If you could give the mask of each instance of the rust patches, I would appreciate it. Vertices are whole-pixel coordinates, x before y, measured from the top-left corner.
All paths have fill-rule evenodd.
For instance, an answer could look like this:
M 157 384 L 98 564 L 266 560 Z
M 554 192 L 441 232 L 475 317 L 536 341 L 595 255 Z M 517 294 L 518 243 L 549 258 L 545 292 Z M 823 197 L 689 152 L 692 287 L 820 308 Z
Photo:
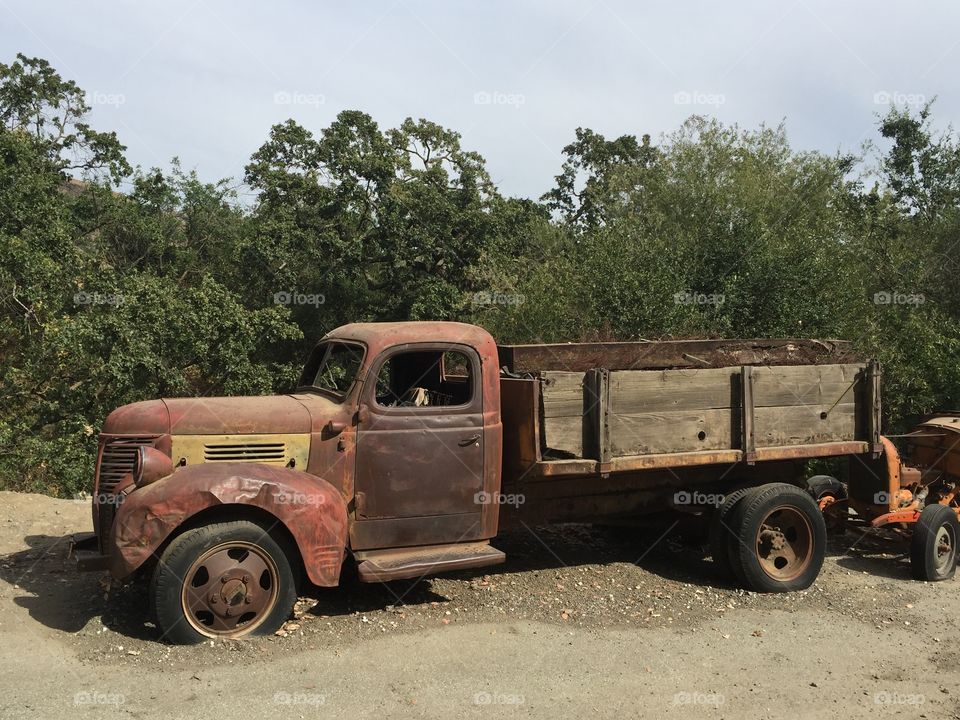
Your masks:
M 241 463 L 200 464 L 182 469 L 161 480 L 132 492 L 118 509 L 109 547 L 111 573 L 118 578 L 127 577 L 148 560 L 180 525 L 201 511 L 215 506 L 235 504 L 255 506 L 269 513 L 291 534 L 300 551 L 309 580 L 318 586 L 333 586 L 337 584 L 346 546 L 347 530 L 346 505 L 337 490 L 323 480 L 296 470 Z
M 148 435 L 159 435 L 169 432 L 170 417 L 165 404 L 163 400 L 150 400 L 128 404 L 120 407 L 111 412 L 105 420 L 101 432 L 105 435 L 120 435 L 133 433 Z
M 311 426 L 310 411 L 292 395 L 272 396 L 189 398 L 166 399 L 162 401 L 169 412 L 169 432 L 180 435 L 201 434 L 240 434 L 309 433 Z

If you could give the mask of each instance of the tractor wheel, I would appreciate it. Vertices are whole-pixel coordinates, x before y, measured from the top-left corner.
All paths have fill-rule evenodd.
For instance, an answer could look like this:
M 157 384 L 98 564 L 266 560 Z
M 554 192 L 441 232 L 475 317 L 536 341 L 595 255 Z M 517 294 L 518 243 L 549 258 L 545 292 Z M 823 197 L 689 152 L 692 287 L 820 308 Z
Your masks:
M 960 533 L 960 523 L 954 510 L 950 506 L 931 504 L 923 509 L 913 531 L 911 541 L 911 569 L 913 577 L 920 580 L 935 581 L 945 580 L 954 577 L 957 560 L 957 544 Z

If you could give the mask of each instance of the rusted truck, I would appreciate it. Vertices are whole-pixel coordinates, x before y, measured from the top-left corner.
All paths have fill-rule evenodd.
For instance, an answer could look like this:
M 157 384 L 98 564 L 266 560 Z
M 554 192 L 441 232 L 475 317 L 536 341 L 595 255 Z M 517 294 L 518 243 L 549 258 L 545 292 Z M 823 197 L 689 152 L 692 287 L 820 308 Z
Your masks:
M 93 501 L 94 532 L 74 540 L 79 567 L 109 570 L 114 577 L 146 579 L 153 612 L 165 639 L 179 643 L 273 631 L 289 617 L 300 583 L 336 587 L 346 562 L 353 563 L 361 581 L 378 582 L 495 565 L 507 559 L 490 541 L 506 529 L 562 522 L 628 523 L 654 512 L 685 512 L 709 522 L 713 561 L 745 586 L 761 591 L 788 591 L 808 587 L 818 575 L 825 552 L 824 508 L 858 507 L 872 519 L 901 509 L 902 462 L 880 432 L 879 367 L 855 358 L 843 342 L 802 340 L 694 341 L 500 346 L 480 327 L 448 322 L 348 324 L 325 335 L 308 358 L 297 391 L 282 396 L 161 399 L 125 405 L 107 416 L 100 435 Z M 805 462 L 813 458 L 847 458 L 857 479 L 848 489 L 833 480 L 805 484 Z

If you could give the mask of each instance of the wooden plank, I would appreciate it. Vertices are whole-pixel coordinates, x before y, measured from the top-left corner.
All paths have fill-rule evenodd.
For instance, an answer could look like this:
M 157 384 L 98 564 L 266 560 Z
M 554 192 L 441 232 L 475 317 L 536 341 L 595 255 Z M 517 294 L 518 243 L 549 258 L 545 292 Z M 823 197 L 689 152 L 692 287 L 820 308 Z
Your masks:
M 609 421 L 611 452 L 614 457 L 618 456 L 700 451 L 705 450 L 730 449 L 732 445 L 730 409 L 706 409 L 697 411 L 674 411 L 624 415 L 611 413 Z
M 753 369 L 754 385 L 754 401 L 757 408 L 764 407 L 811 405 L 832 405 L 836 403 L 851 403 L 855 401 L 855 386 L 859 375 L 865 369 L 865 364 L 835 364 L 833 365 L 769 367 L 757 367 Z
M 539 382 L 535 380 L 500 378 L 501 396 L 501 415 L 503 426 L 509 430 L 503 433 L 503 465 L 517 474 L 518 469 L 527 467 L 540 460 L 538 409 Z
M 563 453 L 567 453 L 578 458 L 583 457 L 583 416 L 574 417 L 553 417 L 544 419 L 544 435 L 546 448 Z
M 545 418 L 583 416 L 583 390 L 584 372 L 575 372 L 548 371 L 542 374 L 542 393 Z
M 828 405 L 814 405 L 767 407 L 756 407 L 755 412 L 755 435 L 757 447 L 800 445 L 850 441 L 855 440 L 855 417 L 856 405 L 852 403 L 845 403 L 832 407 Z
M 635 473 L 654 469 L 692 467 L 710 465 L 728 465 L 742 461 L 743 452 L 739 450 L 722 450 L 652 455 L 641 455 L 614 457 L 611 462 L 611 473 L 615 475 L 621 473 Z M 851 442 L 827 443 L 797 446 L 758 448 L 757 461 L 772 461 L 859 455 L 869 452 L 869 443 L 854 441 Z M 600 463 L 594 460 L 572 459 L 568 460 L 544 460 L 530 468 L 525 477 L 530 480 L 541 479 L 553 482 L 556 478 L 573 477 L 593 477 L 600 473 Z
M 646 371 L 615 371 L 610 373 L 610 411 L 619 414 L 629 414 L 708 409 L 728 409 L 733 405 L 732 388 L 732 378 L 740 372 L 738 368 Z
M 602 367 L 611 370 L 633 370 L 683 368 L 730 367 L 746 365 L 801 365 L 851 362 L 855 359 L 849 342 L 836 340 L 790 339 L 714 339 L 708 340 L 602 343 L 569 343 L 498 346 L 500 366 L 514 373 L 550 371 L 585 372 L 590 369 Z
M 583 457 L 584 416 L 584 372 L 547 371 L 541 374 L 541 391 L 543 407 L 543 432 L 545 448 L 578 457 Z

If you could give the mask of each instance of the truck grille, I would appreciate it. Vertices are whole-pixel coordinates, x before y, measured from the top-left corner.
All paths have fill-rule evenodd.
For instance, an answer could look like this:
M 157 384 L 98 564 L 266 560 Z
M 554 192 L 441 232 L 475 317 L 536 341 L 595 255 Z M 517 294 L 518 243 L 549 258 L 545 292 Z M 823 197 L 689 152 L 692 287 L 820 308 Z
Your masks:
M 210 444 L 204 445 L 204 462 L 237 462 L 284 463 L 286 458 L 286 444 L 282 442 L 272 442 L 268 443 L 256 442 L 248 443 Z
M 120 480 L 128 473 L 133 471 L 138 450 L 140 446 L 152 446 L 156 440 L 156 436 L 141 436 L 110 439 L 104 444 L 99 471 L 98 482 L 98 494 L 112 494 Z
M 138 437 L 116 437 L 108 439 L 104 442 L 96 474 L 94 502 L 96 507 L 98 536 L 101 552 L 105 551 L 105 543 L 114 519 L 120 498 L 115 493 L 117 485 L 125 475 L 133 471 L 139 446 L 153 446 L 159 436 L 140 436 Z

